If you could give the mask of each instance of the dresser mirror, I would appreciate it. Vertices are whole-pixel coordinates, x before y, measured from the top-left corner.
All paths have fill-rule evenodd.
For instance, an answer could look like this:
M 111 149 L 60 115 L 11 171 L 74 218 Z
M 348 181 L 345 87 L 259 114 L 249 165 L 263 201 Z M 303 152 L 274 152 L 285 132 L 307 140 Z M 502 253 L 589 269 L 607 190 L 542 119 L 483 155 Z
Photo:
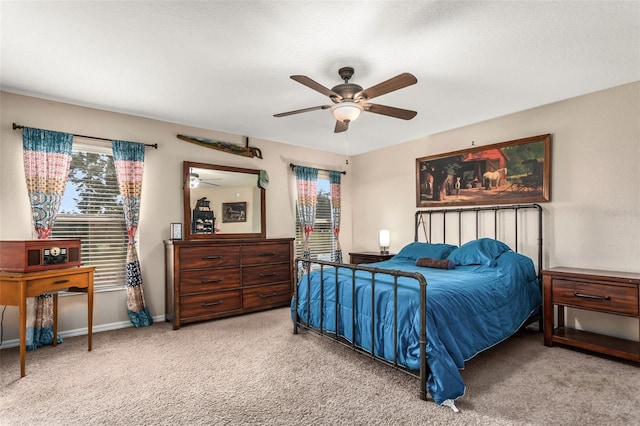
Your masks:
M 183 179 L 185 238 L 189 240 L 224 238 L 265 238 L 266 233 L 265 198 L 265 189 L 258 187 L 259 170 L 185 161 L 183 165 Z

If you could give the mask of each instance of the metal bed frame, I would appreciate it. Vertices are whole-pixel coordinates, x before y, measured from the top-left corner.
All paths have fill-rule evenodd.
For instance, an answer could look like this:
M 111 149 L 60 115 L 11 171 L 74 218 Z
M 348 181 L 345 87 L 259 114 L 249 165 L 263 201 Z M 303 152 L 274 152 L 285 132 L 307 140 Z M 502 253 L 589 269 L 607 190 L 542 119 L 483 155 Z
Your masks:
M 419 379 L 420 383 L 419 395 L 422 400 L 427 400 L 427 379 L 429 368 L 426 359 L 427 330 L 426 325 L 427 290 L 428 284 L 423 274 L 361 265 L 347 264 L 302 258 L 295 258 L 296 277 L 301 277 L 300 272 L 319 268 L 320 278 L 320 306 L 324 306 L 324 286 L 323 275 L 326 267 L 350 270 L 352 275 L 352 292 L 355 292 L 355 281 L 356 271 L 365 271 L 371 273 L 372 289 L 372 306 L 375 306 L 375 278 L 378 273 L 393 277 L 394 283 L 394 312 L 397 311 L 398 277 L 407 277 L 416 280 L 419 286 L 420 302 L 420 329 L 419 333 L 420 361 L 419 371 L 410 370 L 399 364 L 397 356 L 397 340 L 398 330 L 397 315 L 394 315 L 394 349 L 393 362 L 375 355 L 375 310 L 372 310 L 371 329 L 371 352 L 355 345 L 355 294 L 352 295 L 352 330 L 354 330 L 353 343 L 338 334 L 338 296 L 335 303 L 335 333 L 326 330 L 321 308 L 319 327 L 314 326 L 300 319 L 297 311 L 298 303 L 298 286 L 307 283 L 307 306 L 310 306 L 310 275 L 303 276 L 294 288 L 293 300 L 294 320 L 293 334 L 298 334 L 300 327 L 313 332 L 368 356 L 375 360 Z M 542 290 L 542 207 L 537 204 L 519 204 L 498 206 L 421 210 L 415 212 L 415 228 L 414 241 L 419 241 L 419 229 L 423 230 L 427 242 L 432 242 L 433 218 L 438 216 L 442 225 L 442 242 L 446 242 L 447 223 L 446 218 L 452 214 L 456 216 L 458 223 L 458 245 L 462 244 L 463 219 L 471 214 L 475 216 L 475 239 L 481 238 L 480 219 L 490 213 L 493 213 L 494 230 L 493 238 L 498 239 L 501 216 L 498 211 L 513 212 L 515 245 L 511 248 L 518 253 L 519 215 L 524 211 L 536 210 L 537 214 L 537 276 L 541 292 Z M 540 330 L 542 330 L 541 306 L 537 315 Z M 338 272 L 335 276 L 336 296 L 338 293 Z M 534 316 L 525 325 L 536 321 Z

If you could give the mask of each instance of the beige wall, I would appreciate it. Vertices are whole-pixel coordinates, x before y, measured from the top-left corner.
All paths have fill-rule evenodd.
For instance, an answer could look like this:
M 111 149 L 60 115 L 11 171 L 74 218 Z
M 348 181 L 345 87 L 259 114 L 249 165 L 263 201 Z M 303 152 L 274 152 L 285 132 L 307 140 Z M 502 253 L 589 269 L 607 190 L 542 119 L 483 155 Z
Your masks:
M 341 240 L 345 254 L 352 250 L 377 250 L 377 230 L 384 228 L 391 229 L 391 249 L 396 251 L 413 239 L 413 217 L 415 210 L 415 158 L 469 148 L 472 142 L 479 146 L 547 133 L 552 133 L 552 174 L 551 203 L 544 203 L 544 266 L 572 266 L 640 272 L 640 167 L 640 83 L 635 83 L 456 129 L 351 158 L 347 167 L 343 156 L 251 138 L 251 144 L 263 149 L 264 160 L 246 158 L 214 151 L 178 140 L 174 135 L 181 133 L 242 143 L 241 137 L 173 124 L 0 92 L 0 239 L 31 239 L 30 215 L 22 164 L 21 132 L 10 129 L 12 122 L 40 128 L 159 144 L 159 150 L 147 150 L 139 241 L 145 295 L 153 316 L 161 318 L 164 312 L 163 240 L 169 236 L 169 223 L 182 220 L 181 161 L 188 160 L 267 170 L 270 176 L 267 198 L 267 237 L 290 237 L 294 235 L 293 179 L 288 164 L 293 163 L 349 171 L 343 178 L 343 207 Z M 568 322 L 582 328 L 638 340 L 638 321 L 573 310 Z M 123 290 L 96 294 L 95 331 L 128 324 Z M 86 326 L 84 296 L 68 296 L 61 300 L 60 329 L 70 335 Z M 17 339 L 17 309 L 8 307 L 4 322 L 5 340 Z
M 469 148 L 472 142 L 479 146 L 548 133 L 552 135 L 551 203 L 543 203 L 544 213 L 544 267 L 565 266 L 640 272 L 640 82 L 639 82 L 513 114 L 354 157 L 352 161 L 352 184 L 354 213 L 353 232 L 354 249 L 374 249 L 377 245 L 376 229 L 387 228 L 391 231 L 391 250 L 396 251 L 413 238 L 413 215 L 415 211 L 415 158 Z M 638 340 L 639 329 L 638 320 L 574 311 L 569 317 L 570 323 L 586 329 Z
M 139 232 L 139 253 L 143 277 L 145 298 L 154 318 L 164 318 L 164 253 L 163 240 L 169 238 L 169 223 L 182 221 L 182 162 L 186 160 L 232 166 L 267 170 L 270 180 L 266 194 L 267 210 L 267 238 L 291 237 L 295 235 L 294 191 L 293 178 L 289 163 L 339 170 L 348 170 L 347 176 L 343 176 L 343 222 L 341 242 L 346 252 L 351 248 L 350 219 L 351 215 L 350 188 L 351 173 L 345 164 L 345 156 L 250 138 L 250 144 L 261 149 L 264 159 L 242 157 L 205 148 L 177 139 L 176 134 L 185 134 L 243 144 L 242 135 L 229 135 L 186 126 L 22 96 L 0 91 L 0 240 L 32 238 L 29 207 L 22 158 L 22 132 L 12 130 L 12 122 L 27 126 L 94 136 L 159 144 L 159 149 L 146 149 Z M 126 312 L 125 290 L 96 293 L 95 299 L 94 330 L 97 331 L 130 324 Z M 73 296 L 60 297 L 59 330 L 69 335 L 86 333 L 86 296 Z M 17 307 L 8 307 L 3 322 L 5 343 L 18 337 Z

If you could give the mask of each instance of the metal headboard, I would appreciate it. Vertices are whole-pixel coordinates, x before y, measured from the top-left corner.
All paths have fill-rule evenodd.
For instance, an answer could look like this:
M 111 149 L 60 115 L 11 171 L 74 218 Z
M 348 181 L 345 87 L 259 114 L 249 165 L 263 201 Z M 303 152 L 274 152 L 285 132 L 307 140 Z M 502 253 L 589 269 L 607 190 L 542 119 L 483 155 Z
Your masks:
M 532 228 L 535 228 L 537 243 L 537 269 L 538 279 L 541 283 L 542 277 L 541 273 L 543 260 L 542 245 L 543 232 L 542 227 L 542 206 L 535 204 L 528 204 L 507 205 L 419 210 L 415 212 L 415 226 L 414 241 L 418 241 L 422 230 L 426 242 L 433 242 L 433 233 L 438 232 L 438 242 L 446 242 L 461 245 L 468 240 L 489 237 L 500 240 L 508 244 L 514 251 L 519 252 L 522 245 L 527 243 L 520 238 L 522 232 L 521 228 L 524 221 L 528 221 L 527 215 L 536 215 Z M 455 234 L 453 238 L 448 238 L 447 232 Z M 453 225 L 447 221 L 447 217 L 453 220 Z M 471 235 L 473 238 L 463 238 L 463 235 Z M 489 229 L 493 224 L 493 232 Z

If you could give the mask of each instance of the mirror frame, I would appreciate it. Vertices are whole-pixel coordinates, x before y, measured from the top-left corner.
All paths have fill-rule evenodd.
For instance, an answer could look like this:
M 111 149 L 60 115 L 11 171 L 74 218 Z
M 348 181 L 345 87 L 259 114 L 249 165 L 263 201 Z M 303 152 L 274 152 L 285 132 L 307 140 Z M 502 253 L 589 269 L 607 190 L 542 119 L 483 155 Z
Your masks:
M 263 188 L 258 188 L 260 192 L 261 211 L 260 216 L 260 224 L 261 228 L 259 233 L 249 233 L 191 234 L 191 207 L 190 184 L 189 174 L 191 168 L 197 168 L 247 174 L 252 174 L 256 176 L 256 188 L 260 171 L 256 169 L 251 169 L 187 161 L 183 161 L 183 204 L 184 218 L 185 240 L 222 239 L 264 239 L 266 236 L 266 190 Z

